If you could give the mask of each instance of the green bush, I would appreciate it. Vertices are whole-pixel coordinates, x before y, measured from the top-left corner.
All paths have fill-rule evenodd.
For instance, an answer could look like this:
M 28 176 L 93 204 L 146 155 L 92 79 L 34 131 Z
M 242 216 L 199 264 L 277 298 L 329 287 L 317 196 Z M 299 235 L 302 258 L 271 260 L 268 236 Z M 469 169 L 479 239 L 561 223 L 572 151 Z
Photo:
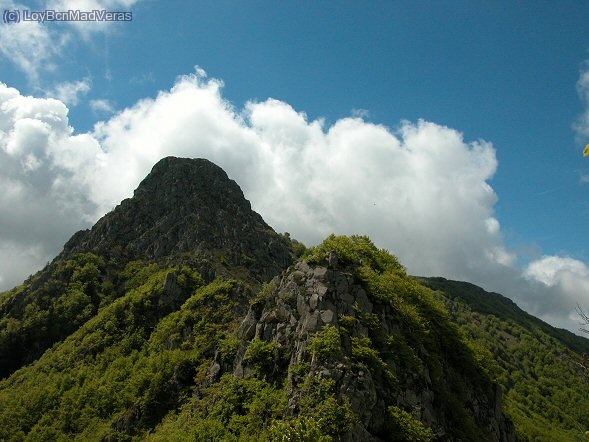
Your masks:
M 271 373 L 273 371 L 279 345 L 277 341 L 272 341 L 266 342 L 256 337 L 249 345 L 245 355 L 244 360 L 249 363 L 254 367 L 254 371 L 259 375 Z
M 249 304 L 255 307 L 262 308 L 271 296 L 276 287 L 275 283 L 271 282 L 269 283 L 264 283 L 260 289 L 252 299 Z
M 315 418 L 322 434 L 334 437 L 336 439 L 347 432 L 356 424 L 358 419 L 353 412 L 348 398 L 346 397 L 342 400 L 336 398 L 336 383 L 334 379 L 328 378 L 321 378 L 311 375 L 306 378 L 304 383 L 301 388 L 301 395 L 299 405 L 301 418 Z
M 206 389 L 203 393 L 203 397 L 194 402 L 190 411 L 194 417 L 204 419 L 214 419 L 222 422 L 233 435 L 249 436 L 260 435 L 264 428 L 269 427 L 271 422 L 283 416 L 288 405 L 287 397 L 285 391 L 270 384 L 264 380 L 252 377 L 240 379 L 231 374 L 224 374 L 219 382 Z
M 379 369 L 383 369 L 387 367 L 385 363 L 380 356 L 379 352 L 372 347 L 372 343 L 369 337 L 352 337 L 352 355 L 356 358 L 369 364 L 372 368 Z
M 343 401 L 338 401 L 334 396 L 330 396 L 322 402 L 317 405 L 315 409 L 316 416 L 320 416 L 318 423 L 320 428 L 324 434 L 335 436 L 340 436 L 351 430 L 354 425 L 357 421 L 357 416 L 353 413 L 350 402 L 348 397 L 345 397 Z
M 127 264 L 121 274 L 125 281 L 125 289 L 128 291 L 137 288 L 147 282 L 148 278 L 156 273 L 159 269 L 158 265 L 154 263 L 148 264 L 139 260 L 132 261 Z
M 307 250 L 306 246 L 302 243 L 298 241 L 295 239 L 290 239 L 293 252 L 296 258 L 299 258 L 304 255 Z
M 234 335 L 232 334 L 227 336 L 219 342 L 219 350 L 221 353 L 223 360 L 230 362 L 236 355 L 240 344 L 240 340 Z
M 345 264 L 352 264 L 362 262 L 380 272 L 387 270 L 393 270 L 405 273 L 405 269 L 400 263 L 397 258 L 384 249 L 378 249 L 367 236 L 354 235 L 350 236 L 337 236 L 332 234 L 319 245 L 308 250 L 303 259 L 310 264 L 324 264 L 330 252 L 333 251 L 337 253 L 339 259 Z
M 314 335 L 310 340 L 308 348 L 312 355 L 320 362 L 324 362 L 336 357 L 341 353 L 340 333 L 338 328 L 334 326 L 328 325 Z
M 318 420 L 312 417 L 299 417 L 284 421 L 276 421 L 269 427 L 268 438 L 270 442 L 332 442 L 333 438 L 329 435 L 325 435 Z
M 291 376 L 292 383 L 296 385 L 304 381 L 309 374 L 310 368 L 310 364 L 307 362 L 301 362 L 293 364 L 289 367 L 289 372 Z
M 351 334 L 353 332 L 355 325 L 356 327 L 357 320 L 355 317 L 347 315 L 341 315 L 338 319 L 338 324 L 347 334 Z
M 414 417 L 409 413 L 396 406 L 391 406 L 388 410 L 392 419 L 393 433 L 390 435 L 392 440 L 403 442 L 432 442 L 435 436 L 431 428 L 426 427 L 423 423 Z

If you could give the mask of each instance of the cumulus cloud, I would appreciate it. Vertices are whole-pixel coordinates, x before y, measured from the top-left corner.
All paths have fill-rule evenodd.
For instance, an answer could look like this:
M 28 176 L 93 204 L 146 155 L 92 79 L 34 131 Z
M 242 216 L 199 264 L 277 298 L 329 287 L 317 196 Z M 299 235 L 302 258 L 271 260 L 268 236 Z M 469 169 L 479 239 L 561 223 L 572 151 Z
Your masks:
M 181 77 L 170 91 L 160 93 L 157 98 L 142 101 L 96 127 L 93 136 L 99 139 L 105 153 L 89 187 L 93 200 L 103 209 L 126 197 L 156 160 L 166 155 L 204 156 L 218 163 L 241 184 L 257 210 L 277 229 L 289 232 L 308 243 L 315 243 L 332 231 L 343 233 L 368 233 L 379 243 L 398 253 L 413 272 L 446 275 L 458 278 L 466 277 L 472 269 L 486 266 L 490 262 L 502 265 L 511 262 L 510 254 L 503 248 L 498 221 L 492 215 L 497 196 L 487 182 L 498 166 L 491 144 L 481 141 L 466 143 L 458 131 L 429 122 L 403 122 L 396 131 L 355 118 L 345 118 L 326 128 L 322 120 L 309 121 L 305 114 L 278 100 L 248 103 L 243 111 L 237 112 L 220 94 L 222 84 L 215 80 L 206 80 L 202 73 Z
M 0 189 L 0 273 L 4 289 L 21 281 L 23 277 L 36 270 L 55 255 L 68 237 L 76 230 L 88 223 L 88 214 L 94 211 L 94 205 L 87 197 L 84 190 L 75 187 L 77 167 L 87 167 L 99 149 L 98 144 L 88 135 L 73 136 L 67 117 L 68 109 L 60 100 L 23 96 L 17 90 L 0 83 Z
M 498 167 L 493 145 L 483 140 L 465 141 L 459 131 L 427 121 L 403 122 L 393 129 L 354 117 L 341 119 L 328 127 L 322 119 L 312 120 L 286 103 L 272 99 L 250 103 L 238 110 L 222 97 L 222 81 L 209 79 L 200 68 L 195 74 L 179 77 L 172 89 L 143 100 L 96 125 L 90 133 L 74 136 L 67 120 L 67 107 L 58 100 L 25 97 L 4 85 L 0 89 L 0 176 L 7 190 L 0 198 L 0 224 L 0 275 L 8 286 L 8 274 L 18 270 L 3 251 L 16 249 L 22 267 L 56 254 L 67 237 L 80 227 L 89 224 L 128 196 L 157 161 L 167 155 L 208 158 L 223 167 L 242 187 L 251 204 L 277 231 L 287 231 L 310 246 L 330 233 L 370 235 L 376 243 L 398 255 L 411 273 L 468 280 L 512 296 L 555 324 L 571 327 L 570 316 L 576 302 L 589 301 L 589 287 L 579 282 L 586 277 L 584 263 L 544 259 L 531 264 L 524 273 L 516 267 L 515 255 L 505 248 L 501 236 L 501 227 L 493 212 L 497 197 L 489 182 Z

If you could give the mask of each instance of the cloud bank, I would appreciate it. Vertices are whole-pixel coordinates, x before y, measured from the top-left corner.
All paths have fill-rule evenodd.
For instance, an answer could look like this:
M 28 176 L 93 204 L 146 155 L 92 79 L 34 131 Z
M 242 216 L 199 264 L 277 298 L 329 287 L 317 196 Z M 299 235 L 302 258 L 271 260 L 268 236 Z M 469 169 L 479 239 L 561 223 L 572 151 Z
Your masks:
M 468 280 L 509 295 L 529 311 L 573 331 L 579 329 L 574 313 L 576 302 L 589 306 L 588 268 L 584 263 L 564 257 L 545 257 L 520 270 L 516 265 L 516 256 L 505 247 L 494 211 L 498 197 L 489 183 L 498 166 L 493 146 L 487 141 L 465 141 L 457 130 L 426 121 L 403 122 L 395 129 L 367 122 L 357 112 L 328 126 L 321 120 L 312 120 L 286 103 L 273 99 L 249 103 L 242 109 L 235 109 L 222 95 L 222 81 L 208 78 L 200 68 L 195 74 L 179 77 L 171 89 L 139 102 L 96 125 L 91 133 L 75 135 L 67 120 L 67 107 L 59 100 L 22 96 L 18 91 L 0 83 L 0 180 L 5 191 L 0 196 L 0 287 L 8 289 L 60 251 L 60 247 L 75 230 L 89 225 L 129 195 L 156 162 L 166 155 L 208 158 L 225 169 L 231 178 L 237 180 L 253 207 L 278 231 L 287 231 L 310 246 L 332 232 L 368 234 L 379 245 L 398 255 L 411 273 Z

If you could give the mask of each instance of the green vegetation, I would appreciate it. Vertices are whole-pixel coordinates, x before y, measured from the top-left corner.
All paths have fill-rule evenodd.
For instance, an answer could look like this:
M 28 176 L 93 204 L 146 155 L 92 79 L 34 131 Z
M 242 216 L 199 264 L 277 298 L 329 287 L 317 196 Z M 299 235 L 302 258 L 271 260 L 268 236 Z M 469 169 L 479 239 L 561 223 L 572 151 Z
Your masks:
M 331 442 L 334 438 L 323 434 L 320 424 L 317 419 L 310 417 L 299 417 L 293 419 L 282 421 L 277 421 L 270 427 L 269 434 L 269 440 L 279 442 Z
M 160 421 L 167 411 L 176 408 L 193 383 L 197 367 L 201 360 L 212 356 L 214 340 L 225 336 L 233 316 L 226 311 L 231 305 L 227 296 L 234 286 L 233 282 L 216 282 L 200 288 L 184 303 L 180 310 L 172 313 L 166 312 L 164 284 L 168 275 L 174 273 L 182 291 L 188 295 L 202 284 L 200 277 L 188 268 L 157 270 L 151 267 L 147 280 L 102 310 L 59 346 L 49 351 L 35 364 L 19 371 L 0 383 L 0 440 L 18 440 L 27 435 L 28 440 L 51 440 L 70 439 L 73 434 L 81 438 L 113 437 L 124 440 L 124 435 L 140 434 Z
M 430 442 L 434 440 L 434 434 L 432 430 L 426 427 L 417 419 L 409 413 L 395 406 L 389 407 L 389 412 L 393 422 L 392 424 L 394 429 L 391 434 L 391 438 L 396 441 L 405 442 Z
M 278 350 L 278 343 L 274 341 L 265 342 L 257 338 L 252 341 L 248 347 L 244 360 L 249 363 L 255 368 L 255 372 L 260 375 L 274 371 L 274 362 L 276 358 L 276 353 Z
M 405 397 L 430 397 L 448 437 L 465 440 L 485 440 L 488 416 L 477 416 L 471 405 L 474 397 L 480 409 L 494 403 L 496 391 L 490 377 L 503 385 L 505 409 L 515 422 L 522 441 L 574 441 L 584 437 L 589 416 L 589 387 L 580 372 L 582 361 L 578 351 L 588 343 L 552 329 L 495 295 L 484 298 L 471 286 L 411 278 L 395 257 L 377 248 L 366 236 L 330 236 L 320 245 L 305 251 L 304 259 L 311 265 L 326 265 L 330 251 L 337 252 L 338 265 L 363 294 L 329 325 L 298 333 L 296 324 L 285 322 L 275 329 L 263 328 L 284 320 L 279 308 L 297 310 L 297 297 L 309 298 L 303 273 L 290 280 L 292 291 L 285 290 L 279 277 L 253 294 L 249 285 L 240 280 L 217 279 L 207 284 L 195 270 L 187 266 L 168 267 L 140 261 L 118 264 L 89 253 L 51 265 L 50 272 L 35 276 L 21 286 L 0 295 L 0 360 L 5 379 L 0 381 L 0 440 L 14 441 L 59 440 L 166 441 L 338 441 L 362 422 L 365 403 L 378 404 L 372 412 L 381 414 L 382 426 L 374 430 L 382 439 L 417 442 L 437 440 L 439 427 L 428 427 L 423 408 Z M 245 339 L 240 324 L 250 308 L 258 320 L 255 338 Z M 291 327 L 289 338 L 279 342 L 273 329 L 285 333 Z M 290 358 L 295 348 L 301 349 L 295 362 Z M 276 305 L 276 312 L 259 319 Z
M 251 305 L 256 308 L 262 308 L 267 301 L 272 295 L 273 290 L 277 287 L 272 283 L 264 283 L 258 293 L 254 296 L 250 302 Z
M 328 361 L 341 353 L 341 346 L 339 329 L 333 326 L 327 326 L 311 338 L 308 348 L 312 355 L 322 362 Z
M 325 264 L 330 251 L 336 251 L 339 265 L 348 265 L 356 268 L 355 273 L 361 281 L 374 307 L 372 312 L 365 311 L 357 304 L 355 311 L 356 318 L 343 315 L 341 334 L 344 347 L 349 346 L 352 358 L 369 369 L 381 388 L 389 393 L 387 406 L 397 406 L 396 392 L 409 388 L 415 375 L 424 376 L 428 372 L 432 382 L 431 387 L 439 401 L 454 436 L 467 440 L 483 440 L 485 431 L 464 408 L 469 390 L 478 390 L 480 395 L 488 395 L 491 390 L 491 384 L 484 371 L 477 363 L 473 352 L 465 343 L 457 328 L 450 322 L 443 296 L 423 286 L 414 278 L 407 275 L 405 269 L 396 258 L 385 250 L 378 250 L 366 236 L 339 236 L 331 235 L 320 245 L 308 250 L 304 258 L 310 264 Z M 396 329 L 392 334 L 386 331 Z
M 334 437 L 341 436 L 351 429 L 356 422 L 357 418 L 351 408 L 349 398 L 338 399 L 336 395 L 336 382 L 332 379 L 327 379 L 314 376 L 308 376 L 301 388 L 301 397 L 299 403 L 300 418 L 315 419 L 322 434 Z
M 304 255 L 306 253 L 307 249 L 307 248 L 304 244 L 297 240 L 291 237 L 289 233 L 285 231 L 281 236 L 289 243 L 293 253 L 297 259 Z
M 337 253 L 339 259 L 348 264 L 362 263 L 378 272 L 386 270 L 395 270 L 404 272 L 404 268 L 399 262 L 397 258 L 384 249 L 377 249 L 370 239 L 366 236 L 352 235 L 354 236 L 337 236 L 332 234 L 319 245 L 310 249 L 303 255 L 303 259 L 310 264 L 324 264 L 330 252 L 333 251 Z
M 21 286 L 0 295 L 0 378 L 5 377 L 23 365 L 32 362 L 55 343 L 65 338 L 97 313 L 100 308 L 110 302 L 115 296 L 113 279 L 103 259 L 91 253 L 79 254 L 75 259 L 59 262 L 52 266 L 50 275 L 44 279 L 34 276 Z

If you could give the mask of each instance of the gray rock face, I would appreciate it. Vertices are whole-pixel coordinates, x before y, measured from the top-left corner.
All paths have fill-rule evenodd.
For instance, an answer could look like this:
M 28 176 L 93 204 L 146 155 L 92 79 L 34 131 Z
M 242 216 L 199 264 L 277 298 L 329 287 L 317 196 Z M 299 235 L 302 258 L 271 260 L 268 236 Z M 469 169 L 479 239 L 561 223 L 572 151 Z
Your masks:
M 78 232 L 67 243 L 60 257 L 69 256 L 82 251 L 90 251 L 125 260 L 138 259 L 163 259 L 168 262 L 194 259 L 220 262 L 228 267 L 235 266 L 246 267 L 258 280 L 266 280 L 278 274 L 293 261 L 290 243 L 266 224 L 259 214 L 253 211 L 238 185 L 219 167 L 205 159 L 188 159 L 167 157 L 157 163 L 135 191 L 133 198 L 124 200 L 111 212 L 98 221 L 92 229 Z
M 471 380 L 458 362 L 444 357 L 442 368 L 428 363 L 431 353 L 423 346 L 417 350 L 413 368 L 402 366 L 402 362 L 383 344 L 379 351 L 386 367 L 396 380 L 392 383 L 386 372 L 355 356 L 352 348 L 354 339 L 371 336 L 375 342 L 378 336 L 401 336 L 411 330 L 404 330 L 403 322 L 388 303 L 380 303 L 367 291 L 355 273 L 353 266 L 339 266 L 337 257 L 330 253 L 328 266 L 310 266 L 302 261 L 297 263 L 271 282 L 272 294 L 263 307 L 252 307 L 240 327 L 239 336 L 243 343 L 232 369 L 236 376 L 246 376 L 254 372 L 245 357 L 247 345 L 254 339 L 277 343 L 280 350 L 275 362 L 275 376 L 289 376 L 292 414 L 297 414 L 297 405 L 301 392 L 291 376 L 291 367 L 303 362 L 310 363 L 309 377 L 328 378 L 335 380 L 337 395 L 340 399 L 348 398 L 352 409 L 360 421 L 340 440 L 351 441 L 372 441 L 391 440 L 389 406 L 393 405 L 406 410 L 412 410 L 412 414 L 434 431 L 436 440 L 456 441 L 465 440 L 453 430 L 455 406 L 463 407 L 464 416 L 459 419 L 470 419 L 479 430 L 480 440 L 514 442 L 516 438 L 514 425 L 502 413 L 501 388 L 482 376 Z M 309 345 L 315 335 L 327 326 L 339 327 L 341 337 L 341 351 L 336 357 L 321 361 L 309 352 Z M 445 404 L 444 390 L 459 384 L 464 404 Z M 460 379 L 447 379 L 449 372 Z

